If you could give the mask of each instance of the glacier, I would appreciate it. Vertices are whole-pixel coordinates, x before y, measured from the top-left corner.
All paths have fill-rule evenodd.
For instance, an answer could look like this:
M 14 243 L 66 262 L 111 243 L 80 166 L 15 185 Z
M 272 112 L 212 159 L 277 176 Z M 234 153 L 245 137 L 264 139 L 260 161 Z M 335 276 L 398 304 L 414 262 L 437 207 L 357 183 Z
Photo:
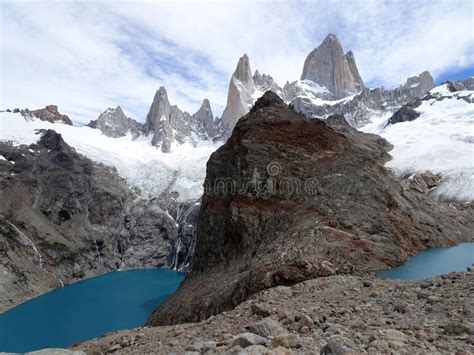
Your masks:
M 418 118 L 412 121 L 398 123 L 384 127 L 388 119 L 387 115 L 372 117 L 372 123 L 360 129 L 365 132 L 379 134 L 395 146 L 389 153 L 393 157 L 386 165 L 397 177 L 408 177 L 416 173 L 429 171 L 442 177 L 442 183 L 430 192 L 431 196 L 442 201 L 474 201 L 474 91 L 464 90 L 450 93 L 446 84 L 434 88 L 430 91 L 415 110 L 421 114 Z
M 107 137 L 99 130 L 85 126 L 81 127 L 43 121 L 33 117 L 27 121 L 20 113 L 2 112 L 0 116 L 0 140 L 9 141 L 15 145 L 36 143 L 39 138 L 36 130 L 45 129 L 51 129 L 62 135 L 63 139 L 79 153 L 96 162 L 116 168 L 119 175 L 124 178 L 130 187 L 139 189 L 141 198 L 152 198 L 160 196 L 164 192 L 178 192 L 177 202 L 184 202 L 199 199 L 202 194 L 206 170 L 206 163 L 210 156 L 222 143 L 199 140 L 195 137 L 196 144 L 187 143 L 183 144 L 173 143 L 170 153 L 164 153 L 155 147 L 151 145 L 151 136 L 140 136 L 134 140 L 131 134 L 118 138 Z

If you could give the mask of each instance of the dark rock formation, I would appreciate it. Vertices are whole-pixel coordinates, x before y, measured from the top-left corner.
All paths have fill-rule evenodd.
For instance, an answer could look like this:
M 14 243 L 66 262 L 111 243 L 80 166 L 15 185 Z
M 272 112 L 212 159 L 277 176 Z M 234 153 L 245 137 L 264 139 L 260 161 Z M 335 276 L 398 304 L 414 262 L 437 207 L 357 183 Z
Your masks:
M 364 87 L 362 79 L 358 71 L 352 51 L 345 54 L 339 41 L 335 35 L 329 34 L 321 44 L 309 54 L 305 61 L 301 78 L 301 80 L 310 80 L 323 87 L 327 88 L 332 95 L 334 99 L 339 99 L 361 91 Z
M 411 255 L 427 247 L 446 245 L 469 239 L 473 225 L 472 208 L 456 209 L 426 199 L 425 195 L 402 187 L 382 165 L 388 158 L 386 142 L 376 136 L 356 133 L 339 118 L 330 119 L 335 129 L 318 119 L 310 119 L 292 110 L 274 93 L 267 92 L 255 105 L 249 114 L 240 119 L 228 141 L 212 155 L 207 165 L 207 175 L 202 205 L 198 220 L 198 236 L 192 270 L 178 291 L 150 316 L 149 325 L 160 325 L 198 321 L 234 307 L 259 290 L 279 285 L 291 285 L 304 280 L 333 274 L 360 273 L 401 264 Z
M 142 124 L 138 122 L 131 118 L 127 117 L 119 105 L 116 109 L 109 108 L 99 115 L 98 119 L 90 122 L 87 126 L 92 128 L 96 128 L 102 131 L 104 135 L 111 137 L 116 138 L 124 136 L 128 133 L 131 133 L 133 137 L 138 137 L 143 129 Z
M 56 105 L 49 105 L 45 107 L 46 108 L 31 111 L 27 109 L 21 110 L 21 114 L 26 118 L 33 116 L 38 118 L 44 121 L 47 121 L 53 123 L 57 123 L 57 122 L 66 124 L 73 125 L 73 123 L 67 115 L 60 114 Z
M 414 110 L 413 105 L 408 104 L 403 106 L 391 116 L 387 123 L 387 127 L 389 125 L 398 123 L 403 122 L 412 121 L 419 117 L 421 114 L 418 112 Z

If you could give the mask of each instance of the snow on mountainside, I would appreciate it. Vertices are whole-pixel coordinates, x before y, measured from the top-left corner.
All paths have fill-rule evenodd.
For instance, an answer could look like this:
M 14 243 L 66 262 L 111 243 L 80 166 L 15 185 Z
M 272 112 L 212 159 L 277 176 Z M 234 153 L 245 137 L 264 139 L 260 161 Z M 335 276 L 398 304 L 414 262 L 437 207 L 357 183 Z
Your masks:
M 420 115 L 415 120 L 387 125 L 387 117 L 373 117 L 373 123 L 361 129 L 362 131 L 379 134 L 394 145 L 394 149 L 389 152 L 393 159 L 386 164 L 397 176 L 409 176 L 415 173 L 427 171 L 441 175 L 443 180 L 441 185 L 429 193 L 435 198 L 445 201 L 453 200 L 474 201 L 474 91 L 467 90 L 451 92 L 446 84 L 434 88 L 424 97 L 419 102 L 419 106 L 413 109 Z
M 62 135 L 63 139 L 80 153 L 94 161 L 116 168 L 119 175 L 124 178 L 131 187 L 140 188 L 142 198 L 157 197 L 164 192 L 179 192 L 178 201 L 187 201 L 199 199 L 202 193 L 202 187 L 206 172 L 206 163 L 211 153 L 218 148 L 219 144 L 208 141 L 201 141 L 195 138 L 197 145 L 174 143 L 170 153 L 163 153 L 151 144 L 151 137 L 141 136 L 136 139 L 132 138 L 131 134 L 118 138 L 107 137 L 99 130 L 84 126 L 80 127 L 48 122 L 37 119 L 26 121 L 22 115 L 18 113 L 1 112 L 0 117 L 0 141 L 10 141 L 15 145 L 36 143 L 40 136 L 34 131 L 40 129 L 51 129 Z

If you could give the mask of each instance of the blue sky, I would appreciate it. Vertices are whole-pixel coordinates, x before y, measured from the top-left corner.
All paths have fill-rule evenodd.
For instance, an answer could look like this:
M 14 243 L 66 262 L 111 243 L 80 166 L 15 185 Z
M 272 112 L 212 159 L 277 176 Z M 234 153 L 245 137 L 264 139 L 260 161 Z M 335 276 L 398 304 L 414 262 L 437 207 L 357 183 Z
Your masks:
M 226 103 L 228 82 L 239 57 L 245 52 L 249 55 L 252 69 L 272 75 L 280 85 L 299 79 L 305 56 L 331 32 L 337 35 L 346 51 L 353 50 L 359 70 L 367 86 L 392 88 L 403 83 L 409 77 L 429 69 L 437 82 L 471 76 L 474 72 L 473 3 L 467 0 L 439 1 L 411 1 L 339 0 L 302 2 L 238 1 L 230 2 L 132 1 L 118 2 L 108 1 L 56 2 L 44 1 L 2 1 L 0 5 L 1 87 L 0 108 L 36 108 L 55 103 L 77 123 L 85 123 L 95 118 L 108 107 L 120 105 L 129 115 L 140 121 L 144 120 L 155 91 L 162 85 L 166 86 L 171 102 L 192 113 L 196 111 L 204 98 L 209 98 L 215 114 L 220 115 Z

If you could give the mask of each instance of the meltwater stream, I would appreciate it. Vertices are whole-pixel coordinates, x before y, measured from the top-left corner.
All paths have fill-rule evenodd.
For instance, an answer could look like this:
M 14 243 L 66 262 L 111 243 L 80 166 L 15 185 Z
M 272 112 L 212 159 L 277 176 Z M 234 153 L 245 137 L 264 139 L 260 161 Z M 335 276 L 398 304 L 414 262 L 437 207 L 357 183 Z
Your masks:
M 86 280 L 55 290 L 26 302 L 10 310 L 0 314 L 0 352 L 26 352 L 45 348 L 66 347 L 76 342 L 97 337 L 111 331 L 132 328 L 144 325 L 151 312 L 174 292 L 184 278 L 184 274 L 175 271 L 160 269 L 142 269 L 128 271 L 114 272 Z

